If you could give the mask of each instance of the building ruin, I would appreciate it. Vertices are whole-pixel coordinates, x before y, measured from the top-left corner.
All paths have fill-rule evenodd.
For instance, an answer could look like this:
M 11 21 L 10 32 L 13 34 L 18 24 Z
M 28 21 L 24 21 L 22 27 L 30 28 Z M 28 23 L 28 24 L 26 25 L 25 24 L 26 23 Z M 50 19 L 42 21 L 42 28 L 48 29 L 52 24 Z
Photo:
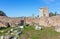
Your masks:
M 42 8 L 40 8 L 39 11 L 39 17 L 43 17 L 41 16 L 45 17 L 49 17 L 49 15 L 48 8 L 46 7 Z

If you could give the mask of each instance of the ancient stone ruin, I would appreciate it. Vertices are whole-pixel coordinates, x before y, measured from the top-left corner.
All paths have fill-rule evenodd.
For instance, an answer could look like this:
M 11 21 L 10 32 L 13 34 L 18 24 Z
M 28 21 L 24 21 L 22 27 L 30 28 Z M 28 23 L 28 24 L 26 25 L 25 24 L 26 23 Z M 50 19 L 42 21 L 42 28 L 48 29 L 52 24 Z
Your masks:
M 60 25 L 60 16 L 56 15 L 58 16 L 55 16 L 49 17 L 49 12 L 47 7 L 43 7 L 45 8 L 40 8 L 39 11 L 39 17 L 38 18 L 28 17 L 21 17 L 23 18 L 19 17 L 14 17 L 10 18 L 12 17 L 0 16 L 0 27 L 5 26 L 3 27 L 7 27 L 7 23 L 9 23 L 10 26 L 16 26 L 22 21 L 20 20 L 24 20 L 24 23 L 32 25 L 32 24 L 36 24 L 41 25 L 47 27 L 53 26 Z

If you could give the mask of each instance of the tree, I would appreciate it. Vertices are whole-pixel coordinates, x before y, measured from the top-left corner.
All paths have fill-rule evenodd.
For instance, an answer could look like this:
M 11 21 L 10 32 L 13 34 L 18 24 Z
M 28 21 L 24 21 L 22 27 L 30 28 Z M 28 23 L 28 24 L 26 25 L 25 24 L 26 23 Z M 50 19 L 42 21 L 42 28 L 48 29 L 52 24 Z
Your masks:
M 6 16 L 6 14 L 2 11 L 0 11 L 0 16 Z
M 55 15 L 57 15 L 57 12 L 55 12 Z
M 39 15 L 36 16 L 39 17 Z
M 50 18 L 52 16 L 56 16 L 56 11 L 55 13 L 51 12 L 49 14 Z

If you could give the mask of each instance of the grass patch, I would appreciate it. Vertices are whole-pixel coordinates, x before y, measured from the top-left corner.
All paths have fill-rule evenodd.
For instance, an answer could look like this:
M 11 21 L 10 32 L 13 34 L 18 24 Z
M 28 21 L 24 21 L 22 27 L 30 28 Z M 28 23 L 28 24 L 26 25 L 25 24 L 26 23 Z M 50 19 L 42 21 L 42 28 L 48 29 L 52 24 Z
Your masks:
M 3 30 L 5 32 L 1 33 L 0 31 L 0 35 L 5 35 L 6 32 L 13 28 L 15 28 L 20 31 L 22 31 L 22 34 L 20 35 L 20 38 L 23 38 L 25 35 L 25 38 L 28 39 L 60 39 L 60 33 L 56 32 L 54 29 L 54 27 L 43 27 L 43 29 L 41 30 L 35 30 L 35 27 L 33 26 L 24 26 L 24 29 L 17 28 L 15 27 L 11 27 L 3 29 L 0 30 L 1 32 Z M 23 37 L 22 37 L 21 36 L 23 36 Z
M 60 39 L 60 36 L 59 38 L 60 34 L 60 33 L 56 32 L 53 27 L 43 27 L 43 30 L 35 30 L 34 26 L 25 26 L 24 30 L 23 31 L 23 35 L 25 35 L 27 39 L 30 39 L 28 38 L 33 39 Z

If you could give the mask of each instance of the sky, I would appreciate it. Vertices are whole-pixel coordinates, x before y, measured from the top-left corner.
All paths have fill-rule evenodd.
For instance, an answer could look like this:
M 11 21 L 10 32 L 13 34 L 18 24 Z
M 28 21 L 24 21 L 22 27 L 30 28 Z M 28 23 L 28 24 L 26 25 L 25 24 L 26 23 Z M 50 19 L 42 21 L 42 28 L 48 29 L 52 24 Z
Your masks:
M 32 16 L 33 13 L 35 16 L 39 15 L 39 8 L 44 7 L 48 7 L 50 13 L 51 12 L 55 12 L 60 13 L 60 0 L 0 0 L 0 10 L 4 11 L 5 12 L 7 16 L 11 17 L 15 17 L 28 16 Z

